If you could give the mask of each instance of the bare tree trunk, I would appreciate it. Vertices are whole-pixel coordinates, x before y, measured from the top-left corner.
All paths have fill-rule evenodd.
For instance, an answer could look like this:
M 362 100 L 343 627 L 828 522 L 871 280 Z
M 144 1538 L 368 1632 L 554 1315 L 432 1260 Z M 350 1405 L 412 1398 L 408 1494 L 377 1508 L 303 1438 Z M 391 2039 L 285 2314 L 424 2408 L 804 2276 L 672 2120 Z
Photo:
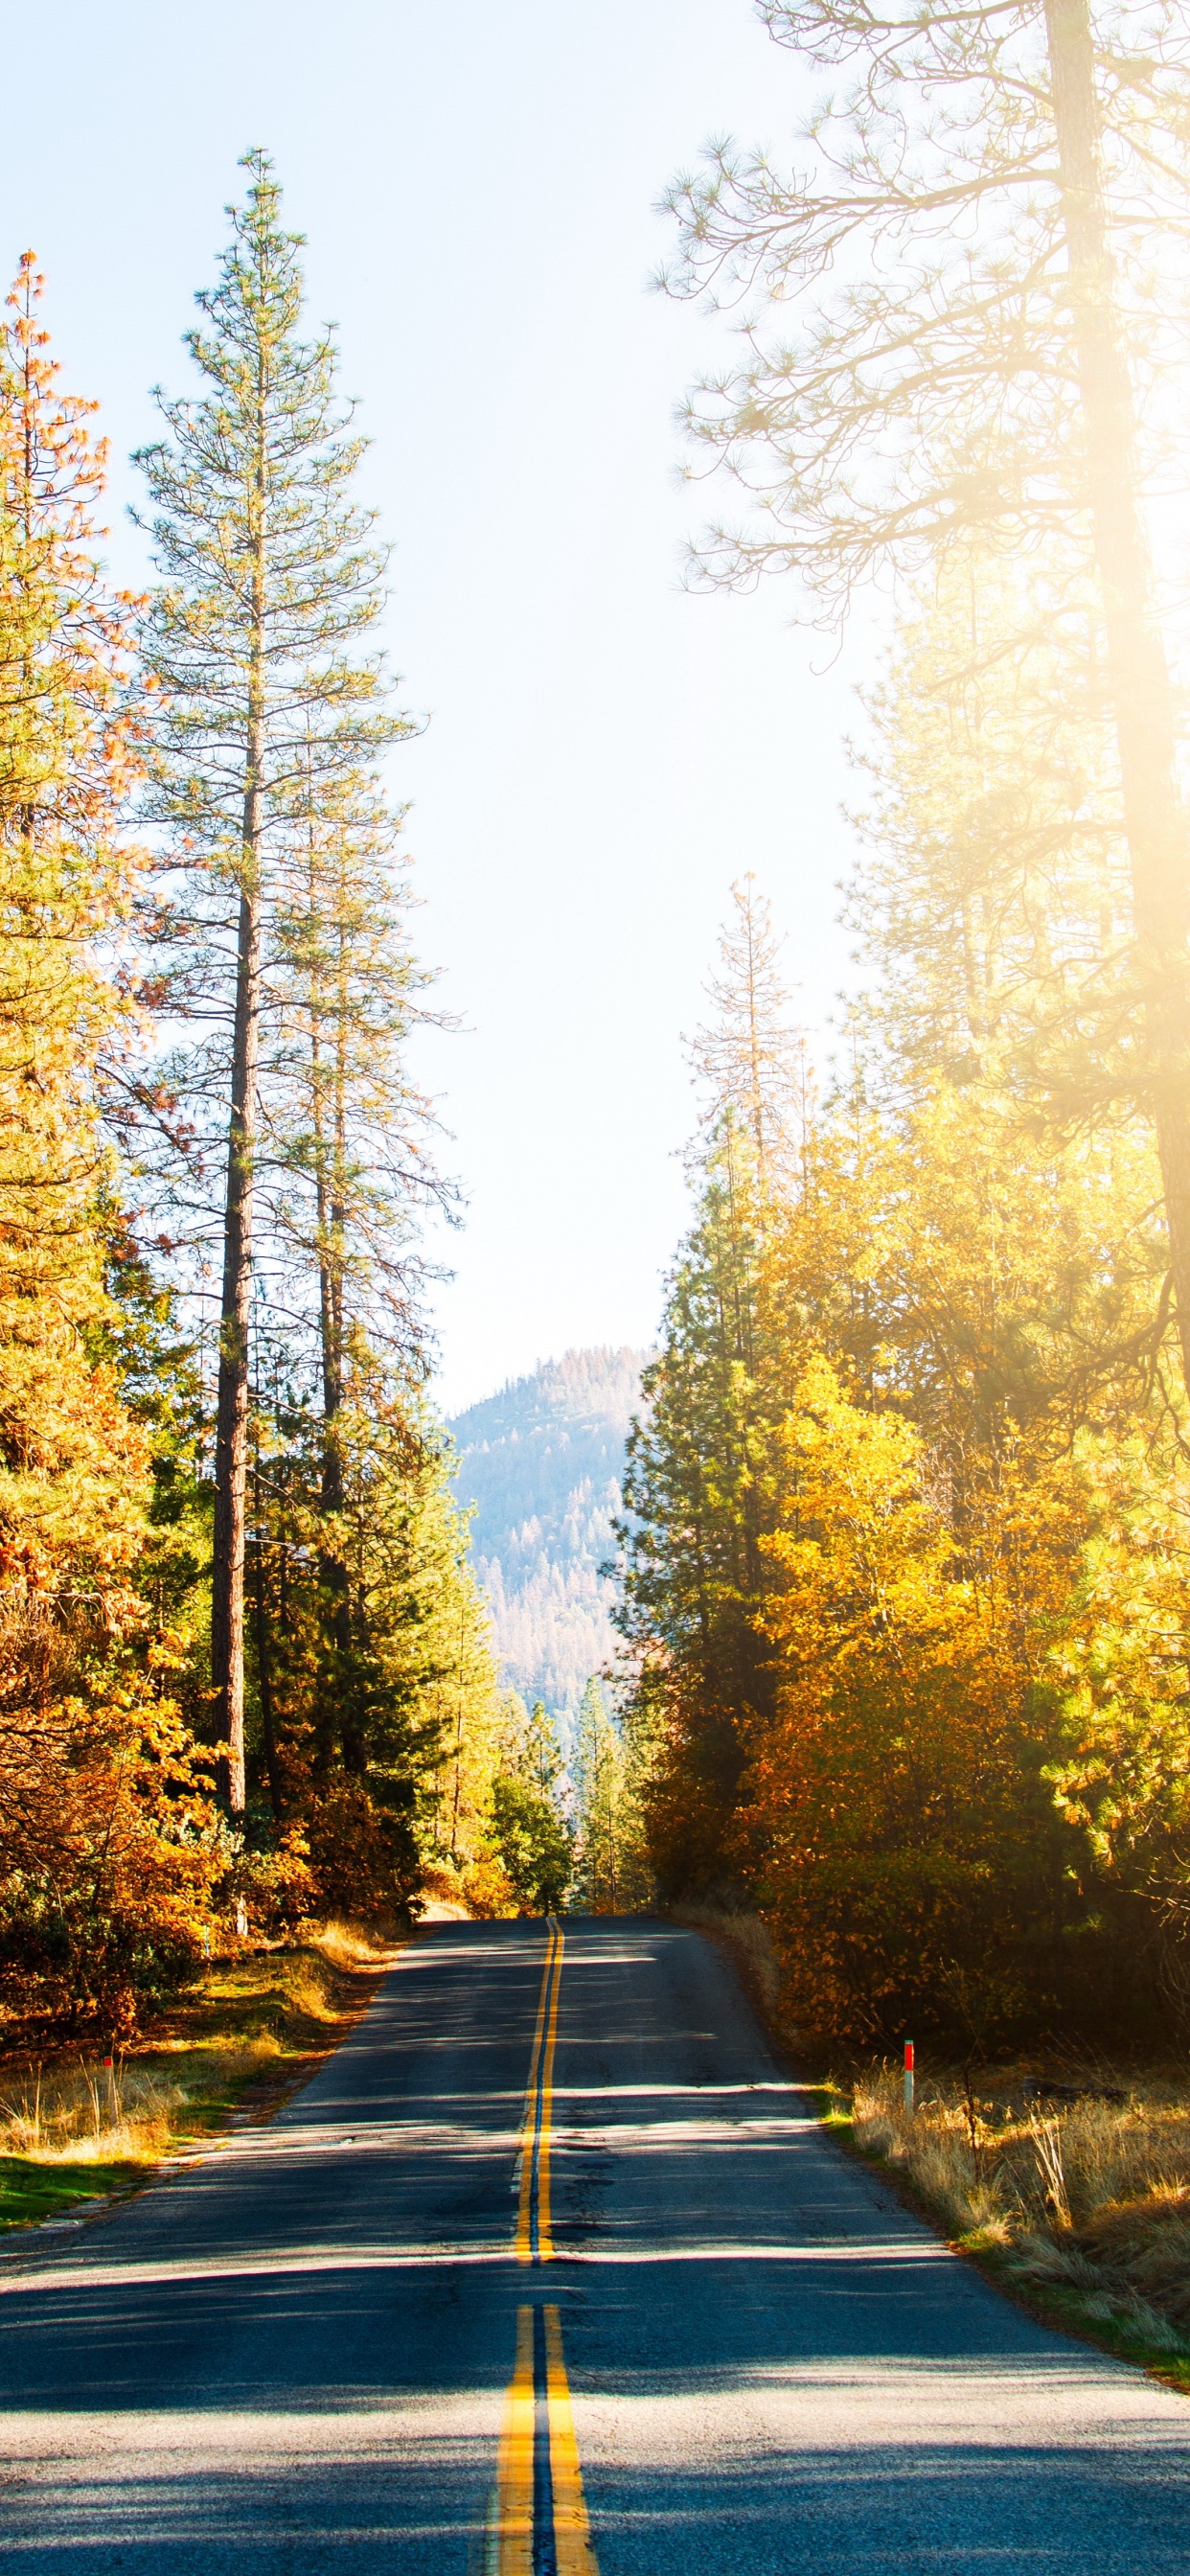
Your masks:
M 249 1412 L 249 1349 L 252 1243 L 252 1183 L 259 1020 L 260 929 L 258 892 L 254 876 L 260 791 L 254 781 L 245 800 L 245 857 L 251 851 L 240 899 L 231 1101 L 229 1131 L 216 1435 L 212 1618 L 212 1671 L 220 1735 L 228 1746 L 220 1780 L 233 1816 L 243 1815 L 246 1789 L 244 1730 L 244 1578 Z
M 336 973 L 333 1034 L 334 1070 L 329 1138 L 326 1134 L 318 1065 L 322 1008 L 320 993 L 312 992 L 311 1011 L 317 1152 L 320 1315 L 324 1426 L 321 1504 L 328 1521 L 342 1512 L 344 1493 L 341 1439 L 338 1417 L 343 1404 L 345 1359 L 343 1279 L 344 1228 L 343 1175 L 346 1155 L 344 1089 L 345 1032 L 342 957 Z M 334 1733 L 338 1734 L 345 1770 L 358 1777 L 367 1769 L 367 1750 L 350 1696 L 351 1608 L 346 1565 L 343 1560 L 341 1532 L 336 1530 L 336 1543 L 320 1552 L 319 1579 L 323 1602 L 324 1657 L 318 1696 L 317 1738 L 321 1762 L 329 1766 Z
M 221 1734 L 228 1748 L 221 1785 L 234 1820 L 242 1819 L 246 1801 L 244 1710 L 244 1588 L 249 1432 L 249 1375 L 252 1269 L 252 1229 L 260 1002 L 261 934 L 260 916 L 265 726 L 266 451 L 264 381 L 258 377 L 257 440 L 249 512 L 253 552 L 240 889 L 228 1147 L 216 1435 L 212 1610 L 212 1676 Z
M 257 1477 L 256 1507 L 257 1537 L 254 1558 L 254 1601 L 257 1672 L 265 1755 L 274 1823 L 279 1828 L 283 1820 L 283 1804 L 273 1708 L 271 1657 L 265 1597 L 263 1526 Z
M 1176 736 L 1169 673 L 1154 604 L 1152 572 L 1137 497 L 1136 420 L 1107 233 L 1089 0 L 1046 0 L 1046 19 L 1095 546 L 1104 599 L 1110 681 L 1119 746 L 1126 827 L 1130 851 L 1138 964 L 1145 991 L 1151 1093 L 1164 1188 L 1177 1316 L 1186 1381 L 1190 1385 L 1190 920 L 1190 856 L 1176 774 Z

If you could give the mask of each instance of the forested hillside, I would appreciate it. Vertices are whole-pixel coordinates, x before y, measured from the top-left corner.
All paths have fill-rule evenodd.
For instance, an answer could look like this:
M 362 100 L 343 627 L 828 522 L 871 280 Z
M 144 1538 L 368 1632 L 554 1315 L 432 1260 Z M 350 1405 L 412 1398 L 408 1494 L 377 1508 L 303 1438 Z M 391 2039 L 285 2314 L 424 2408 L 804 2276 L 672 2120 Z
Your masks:
M 475 1565 L 492 1613 L 496 1647 L 509 1682 L 530 1701 L 540 1697 L 555 1716 L 573 1718 L 586 1683 L 615 1654 L 614 1587 L 598 1570 L 615 1552 L 613 1523 L 621 1508 L 625 1441 L 640 1395 L 640 1376 L 647 1352 L 601 1349 L 568 1352 L 454 1418 L 450 1426 L 460 1452 L 457 1490 L 464 1505 L 473 1505 L 472 1544 Z

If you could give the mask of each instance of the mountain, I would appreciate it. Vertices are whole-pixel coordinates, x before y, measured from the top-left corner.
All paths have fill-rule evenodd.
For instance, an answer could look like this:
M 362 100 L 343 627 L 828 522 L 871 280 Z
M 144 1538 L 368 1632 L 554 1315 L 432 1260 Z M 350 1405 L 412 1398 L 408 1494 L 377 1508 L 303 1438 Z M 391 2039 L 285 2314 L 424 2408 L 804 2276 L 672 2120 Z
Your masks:
M 650 1354 L 638 1350 L 603 1348 L 568 1352 L 456 1416 L 450 1426 L 459 1451 L 459 1498 L 476 1507 L 471 1539 L 477 1571 L 485 1588 L 507 1680 L 531 1702 L 539 1696 L 561 1719 L 573 1714 L 586 1681 L 611 1656 L 617 1640 L 609 1617 L 615 1589 L 597 1570 L 613 1550 L 612 1521 L 620 1507 L 626 1433 L 639 1401 L 640 1373 Z

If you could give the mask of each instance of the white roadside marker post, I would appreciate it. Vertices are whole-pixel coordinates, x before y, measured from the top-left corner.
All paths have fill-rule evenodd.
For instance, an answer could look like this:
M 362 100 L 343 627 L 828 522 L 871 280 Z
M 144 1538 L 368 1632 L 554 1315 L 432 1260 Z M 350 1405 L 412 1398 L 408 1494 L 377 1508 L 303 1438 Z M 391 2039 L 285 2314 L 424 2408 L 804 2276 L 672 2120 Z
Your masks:
M 912 2118 L 914 2114 L 915 2102 L 915 2054 L 913 2040 L 906 2040 L 904 2048 L 904 2105 L 906 2116 Z

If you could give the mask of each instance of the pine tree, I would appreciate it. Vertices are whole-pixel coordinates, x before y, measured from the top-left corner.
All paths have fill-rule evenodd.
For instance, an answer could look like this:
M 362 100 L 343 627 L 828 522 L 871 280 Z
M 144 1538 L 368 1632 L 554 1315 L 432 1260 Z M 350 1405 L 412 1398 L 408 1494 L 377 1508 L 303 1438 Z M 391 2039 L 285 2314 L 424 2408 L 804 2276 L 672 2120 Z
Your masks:
M 705 988 L 717 1014 L 711 1024 L 696 1031 L 688 1050 L 695 1077 L 708 1087 L 704 1119 L 714 1129 L 731 1113 L 750 1138 L 760 1183 L 777 1173 L 789 1151 L 795 1126 L 803 1131 L 808 1108 L 808 1078 L 804 1040 L 789 1019 L 790 996 L 780 974 L 780 943 L 773 929 L 770 902 L 758 891 L 752 870 L 730 889 L 736 919 L 720 932 L 720 967 Z
M 615 1914 L 631 1903 L 633 1850 L 627 1814 L 627 1763 L 620 1730 L 609 1710 L 602 1684 L 593 1677 L 586 1685 L 579 1708 L 575 1742 L 575 1779 L 581 1900 L 588 1911 Z
M 664 1893 L 691 1893 L 721 1879 L 748 1714 L 766 1700 L 766 1655 L 755 1620 L 762 1579 L 759 1539 L 766 1524 L 765 1471 L 767 1436 L 758 1381 L 757 1295 L 763 1235 L 751 1141 L 729 1115 L 722 1135 L 707 1147 L 695 1223 L 669 1280 L 658 1355 L 642 1375 L 642 1411 L 629 1434 L 624 1484 L 623 1591 L 617 1621 L 639 1666 L 644 1699 L 664 1713 L 673 1743 L 681 1743 L 681 1786 L 669 1829 L 659 1821 L 655 1857 Z M 659 1791 L 654 1810 L 660 1820 L 665 1794 Z
M 214 288 L 198 296 L 204 320 L 186 342 L 206 386 L 198 398 L 161 402 L 169 436 L 140 455 L 153 505 L 152 532 L 164 579 L 146 628 L 146 659 L 162 690 L 155 806 L 185 884 L 162 915 L 173 1009 L 188 1012 L 208 1031 L 170 1072 L 209 1151 L 224 1119 L 226 1146 L 216 1439 L 212 1662 L 232 1814 L 244 1811 L 244 1567 L 248 1478 L 253 1230 L 262 1149 L 258 1123 L 263 1031 L 274 1005 L 269 973 L 279 896 L 291 900 L 293 851 L 303 822 L 407 727 L 387 706 L 380 663 L 359 648 L 378 611 L 383 563 L 349 488 L 361 449 L 335 396 L 332 340 L 302 338 L 301 238 L 281 229 L 279 191 L 264 153 L 245 157 L 252 179 Z
M 376 777 L 346 761 L 338 774 L 312 777 L 276 915 L 276 1027 L 262 1065 L 261 1088 L 269 1134 L 269 1162 L 261 1181 L 284 1307 L 286 1344 L 305 1328 L 316 1355 L 323 1424 L 321 1568 L 326 1632 L 322 1726 L 327 1737 L 344 1699 L 338 1672 L 350 1650 L 345 1575 L 335 1531 L 344 1496 L 339 1416 L 353 1400 L 355 1376 L 376 1385 L 381 1360 L 392 1386 L 420 1378 L 415 1225 L 427 1201 L 450 1203 L 428 1150 L 433 1115 L 409 1080 L 404 1049 L 426 977 L 411 955 L 405 919 L 408 898 L 397 867 L 400 815 L 391 813 Z
M 998 1079 L 1032 1100 L 1042 1079 L 1055 1101 L 1118 1116 L 1133 1114 L 1139 1032 L 1131 967 L 1127 850 L 1105 719 L 1092 606 L 1069 592 L 1059 599 L 1056 568 L 1041 553 L 1025 568 L 972 539 L 937 564 L 898 624 L 887 680 L 872 696 L 873 738 L 866 762 L 875 786 L 849 900 L 849 918 L 879 979 L 855 1004 L 851 1019 L 869 1058 L 876 1030 L 907 1076 L 931 1068 L 965 1080 Z
M 510 1694 L 502 1746 L 491 1792 L 491 1839 L 519 1912 L 548 1914 L 564 1903 L 572 1880 L 574 1861 L 573 1830 L 561 1807 L 562 1764 L 556 1726 L 541 1701 L 530 1712 Z
M 858 581 L 912 570 L 973 535 L 1021 561 L 1044 548 L 1054 572 L 1054 604 L 1097 596 L 1097 650 L 1114 731 L 1114 763 L 1129 860 L 1133 979 L 1144 1044 L 1129 1081 L 1142 1090 L 1158 1142 L 1184 1373 L 1190 1379 L 1190 881 L 1173 694 L 1142 510 L 1169 418 L 1185 407 L 1185 343 L 1179 320 L 1187 206 L 1183 136 L 1190 100 L 1185 13 L 1159 0 L 1092 17 L 1088 0 L 969 1 L 944 13 L 874 9 L 841 0 L 767 0 L 763 13 L 775 38 L 820 65 L 853 65 L 852 81 L 804 129 L 800 166 L 784 180 L 763 156 L 717 151 L 701 176 L 678 181 L 670 199 L 683 233 L 676 289 L 750 298 L 744 364 L 693 396 L 688 417 L 695 445 L 721 458 L 759 505 L 741 529 L 713 529 L 701 558 L 710 578 L 746 583 L 762 568 L 795 568 L 813 603 L 842 616 Z M 1169 266 L 1158 279 L 1150 249 L 1160 230 Z
M 332 1540 L 327 1536 L 321 1415 L 289 1387 L 272 1389 L 272 1419 L 259 1399 L 253 1416 L 259 1461 L 253 1492 L 252 1619 L 249 1663 L 275 1830 L 253 1819 L 253 1840 L 265 1854 L 245 1864 L 248 1899 L 258 1881 L 266 1899 L 277 1828 L 309 1845 L 311 1900 L 326 1910 L 400 1915 L 413 1904 L 427 1872 L 453 1896 L 468 1898 L 476 1868 L 487 1861 L 489 1793 L 499 1758 L 500 1696 L 487 1613 L 468 1560 L 468 1524 L 453 1492 L 454 1452 L 427 1405 L 414 1408 L 404 1387 L 394 1397 L 381 1370 L 369 1381 L 360 1370 L 336 1421 L 340 1482 Z M 328 1638 L 324 1551 L 334 1543 L 340 1624 Z

